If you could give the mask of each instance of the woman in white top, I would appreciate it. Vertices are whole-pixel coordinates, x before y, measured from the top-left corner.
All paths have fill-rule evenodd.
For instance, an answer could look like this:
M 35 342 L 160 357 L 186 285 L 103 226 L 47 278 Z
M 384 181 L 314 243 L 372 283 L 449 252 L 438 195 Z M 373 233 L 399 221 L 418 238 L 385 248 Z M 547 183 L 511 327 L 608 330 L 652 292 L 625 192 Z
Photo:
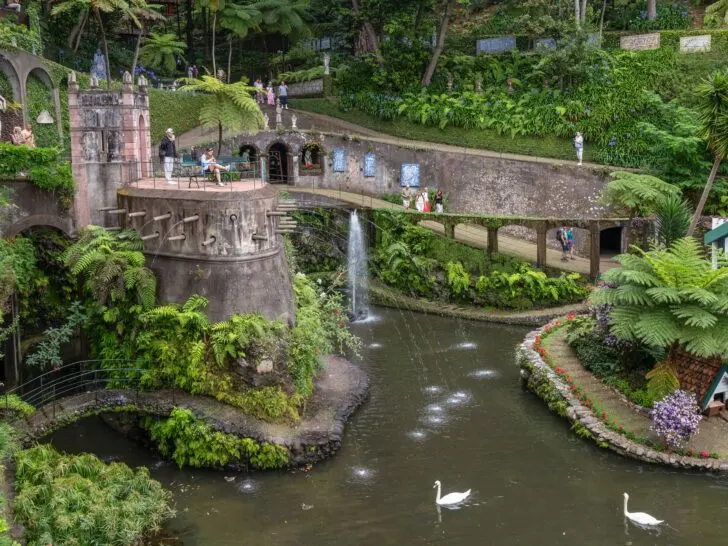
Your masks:
M 217 186 L 224 186 L 224 185 L 221 179 L 221 171 L 229 172 L 229 165 L 228 167 L 218 164 L 214 156 L 212 148 L 208 148 L 203 156 L 202 155 L 201 161 L 204 168 L 205 172 L 214 173 L 217 181 Z

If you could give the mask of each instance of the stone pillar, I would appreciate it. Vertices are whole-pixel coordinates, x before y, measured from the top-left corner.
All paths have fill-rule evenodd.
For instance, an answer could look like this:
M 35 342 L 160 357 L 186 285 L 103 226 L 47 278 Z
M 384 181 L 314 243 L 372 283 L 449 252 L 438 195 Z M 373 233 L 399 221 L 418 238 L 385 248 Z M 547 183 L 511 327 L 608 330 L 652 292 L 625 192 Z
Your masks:
M 68 77 L 69 126 L 72 163 L 72 171 L 75 182 L 74 209 L 74 219 L 75 229 L 91 224 L 91 214 L 88 196 L 88 177 L 85 163 L 83 142 L 84 136 L 83 124 L 79 107 L 79 86 L 73 70 Z
M 489 226 L 487 229 L 487 253 L 489 256 L 493 254 L 498 252 L 498 228 Z
M 444 228 L 445 236 L 450 239 L 454 239 L 455 237 L 455 224 L 451 222 L 445 222 L 444 224 Z
M 268 159 L 267 155 L 261 154 L 260 159 L 260 171 L 261 179 L 264 183 L 269 181 L 268 171 L 268 167 L 267 163 Z
M 547 226 L 545 222 L 540 222 L 536 229 L 537 231 L 537 261 L 536 259 L 537 266 L 542 268 L 545 267 L 547 260 Z
M 589 232 L 590 230 L 590 278 L 595 279 L 600 275 L 600 236 L 599 223 L 595 222 L 590 225 Z

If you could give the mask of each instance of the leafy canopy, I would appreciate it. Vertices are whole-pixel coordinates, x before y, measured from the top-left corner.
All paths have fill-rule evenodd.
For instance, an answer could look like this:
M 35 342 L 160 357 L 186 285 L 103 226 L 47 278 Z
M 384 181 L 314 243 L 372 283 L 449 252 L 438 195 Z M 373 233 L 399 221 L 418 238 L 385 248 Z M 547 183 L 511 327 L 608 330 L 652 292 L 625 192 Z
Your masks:
M 600 198 L 604 202 L 624 210 L 634 216 L 648 216 L 652 215 L 660 203 L 668 196 L 679 196 L 681 192 L 677 187 L 653 176 L 619 171 L 611 174 L 613 180 L 609 182 L 602 192 Z
M 711 261 L 704 257 L 702 246 L 692 237 L 676 240 L 669 248 L 657 248 L 648 252 L 635 248 L 639 255 L 625 254 L 616 257 L 622 266 L 604 273 L 604 280 L 609 284 L 593 294 L 591 300 L 593 304 L 608 304 L 613 306 L 610 316 L 611 331 L 619 338 L 639 341 L 648 345 L 663 347 L 681 346 L 694 355 L 705 357 L 728 354 L 728 338 L 725 334 L 728 323 L 728 268 L 712 269 Z M 728 261 L 721 256 L 719 265 L 728 266 Z
M 169 33 L 159 34 L 153 32 L 144 40 L 144 44 L 140 49 L 139 53 L 142 63 L 156 69 L 162 69 L 169 73 L 173 73 L 176 67 L 176 61 L 178 57 L 184 61 L 183 54 L 186 48 L 186 44 L 178 40 L 175 34 Z

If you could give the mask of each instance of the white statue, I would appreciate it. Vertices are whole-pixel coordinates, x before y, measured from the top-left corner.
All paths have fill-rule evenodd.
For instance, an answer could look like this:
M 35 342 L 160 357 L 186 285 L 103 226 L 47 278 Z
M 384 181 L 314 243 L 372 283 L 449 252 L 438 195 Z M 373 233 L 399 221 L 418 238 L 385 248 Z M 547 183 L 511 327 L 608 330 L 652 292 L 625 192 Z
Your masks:
M 96 78 L 98 80 L 107 80 L 105 58 L 103 54 L 98 48 L 94 54 L 93 63 L 91 69 L 91 76 Z
M 281 128 L 283 123 L 282 118 L 282 107 L 280 103 L 280 99 L 276 99 L 276 128 Z
M 291 120 L 291 126 L 293 130 L 297 129 L 297 115 L 295 114 L 293 114 Z
M 270 119 L 268 113 L 265 113 L 264 116 L 264 130 L 269 130 L 270 128 L 269 123 L 270 125 Z
M 324 75 L 329 75 L 330 73 L 329 62 L 330 64 L 330 54 L 328 53 L 324 53 L 323 57 L 324 65 Z

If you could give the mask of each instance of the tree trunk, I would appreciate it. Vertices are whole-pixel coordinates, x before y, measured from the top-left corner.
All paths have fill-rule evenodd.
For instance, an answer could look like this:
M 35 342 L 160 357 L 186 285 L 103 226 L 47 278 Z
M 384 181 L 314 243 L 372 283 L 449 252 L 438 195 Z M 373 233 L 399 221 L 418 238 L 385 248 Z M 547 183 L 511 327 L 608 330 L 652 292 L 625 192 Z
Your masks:
M 81 14 L 77 23 L 71 30 L 69 34 L 68 44 L 69 48 L 73 46 L 73 54 L 75 55 L 78 49 L 83 31 L 88 20 L 89 13 L 86 11 Z
M 687 232 L 687 236 L 692 236 L 702 215 L 704 207 L 713 184 L 718 170 L 722 161 L 722 157 L 716 154 L 712 169 L 692 218 Z
M 202 10 L 203 26 L 203 59 L 206 64 L 209 59 L 209 21 L 207 8 Z
M 656 0 L 647 0 L 647 19 L 651 21 L 656 19 Z
M 221 121 L 218 121 L 218 144 L 217 157 L 220 157 L 223 137 L 223 129 Z
M 142 32 L 143 28 L 141 27 L 137 30 L 139 30 L 139 34 L 137 38 L 135 46 L 135 50 L 131 69 L 132 81 L 134 81 L 135 71 L 138 61 L 141 40 L 142 38 Z
M 211 33 L 212 43 L 211 52 L 213 71 L 213 77 L 217 77 L 216 61 L 215 48 L 216 32 L 216 28 L 217 12 L 215 12 L 213 16 L 212 27 L 212 35 Z
M 587 0 L 582 0 L 581 5 L 580 18 L 581 16 L 581 23 L 585 23 L 586 12 L 587 4 Z
M 379 47 L 379 40 L 376 32 L 370 21 L 364 21 L 362 25 L 360 41 L 361 49 L 366 52 L 373 52 L 375 55 L 378 62 L 382 64 L 383 60 Z M 357 16 L 360 11 L 359 0 L 352 0 L 352 10 Z
M 445 8 L 445 12 L 440 27 L 437 43 L 433 51 L 432 56 L 422 80 L 422 86 L 428 86 L 430 84 L 436 68 L 440 56 L 443 50 L 446 36 L 453 7 L 453 2 L 448 1 Z
M 186 30 L 187 52 L 187 58 L 189 63 L 194 63 L 194 49 L 193 30 L 194 26 L 193 15 L 193 4 L 192 0 L 186 0 Z
M 580 25 L 581 18 L 580 13 L 580 0 L 574 0 L 574 11 L 576 26 L 579 27 Z
M 96 9 L 93 11 L 99 25 L 102 41 L 102 45 L 104 52 L 105 58 L 106 78 L 107 76 L 106 85 L 107 89 L 111 89 L 111 82 L 110 63 L 108 53 L 108 46 L 105 32 L 100 12 Z
M 231 33 L 228 39 L 229 43 L 228 59 L 227 66 L 227 83 L 230 84 L 231 82 L 231 71 L 232 49 L 232 42 L 233 40 L 232 35 Z
M 600 42 L 601 43 L 603 28 L 604 19 L 606 8 L 607 0 L 603 0 L 603 1 L 600 18 L 599 32 Z

